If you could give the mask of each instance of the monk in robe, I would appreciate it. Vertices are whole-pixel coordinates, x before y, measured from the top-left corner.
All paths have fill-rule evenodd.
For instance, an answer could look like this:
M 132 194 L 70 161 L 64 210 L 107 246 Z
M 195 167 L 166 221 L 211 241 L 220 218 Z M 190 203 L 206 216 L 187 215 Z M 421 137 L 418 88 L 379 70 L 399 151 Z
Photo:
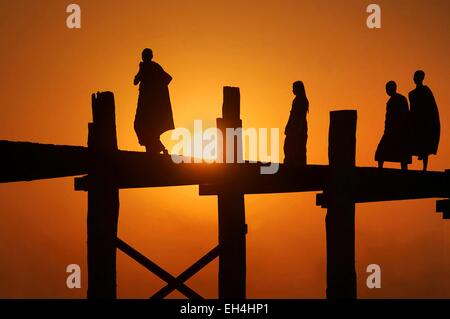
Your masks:
M 395 162 L 400 162 L 402 170 L 407 170 L 407 166 L 411 163 L 411 156 L 409 118 L 408 102 L 406 98 L 397 92 L 397 84 L 393 81 L 389 81 L 386 86 L 386 92 L 390 97 L 387 103 L 386 109 L 385 126 L 384 133 L 380 141 L 375 155 L 375 159 L 378 163 L 379 168 L 383 168 L 384 161 Z
M 285 136 L 284 151 L 285 155 L 284 162 L 289 165 L 300 167 L 306 167 L 307 161 L 306 155 L 307 149 L 308 128 L 307 123 L 307 114 L 309 111 L 309 102 L 306 95 L 304 84 L 300 81 L 293 82 L 293 92 L 295 96 L 294 100 L 293 100 L 289 118 L 285 130 Z
M 165 132 L 174 128 L 174 124 L 168 86 L 172 79 L 170 75 L 164 71 L 160 65 L 152 60 L 153 54 L 151 49 L 145 48 L 142 53 L 142 61 L 139 66 L 139 70 L 134 79 L 134 85 L 139 84 L 139 94 L 134 124 L 134 128 L 136 132 L 140 145 L 145 146 L 147 152 L 154 154 L 158 154 L 162 151 L 165 155 L 168 153 L 164 146 L 160 140 L 160 135 Z
M 417 87 L 409 93 L 409 98 L 411 111 L 412 145 L 412 156 L 418 156 L 418 160 L 423 160 L 423 171 L 427 170 L 429 154 L 437 154 L 440 137 L 440 122 L 437 104 L 432 92 L 429 87 L 422 84 L 426 73 L 420 70 L 415 72 L 413 79 Z

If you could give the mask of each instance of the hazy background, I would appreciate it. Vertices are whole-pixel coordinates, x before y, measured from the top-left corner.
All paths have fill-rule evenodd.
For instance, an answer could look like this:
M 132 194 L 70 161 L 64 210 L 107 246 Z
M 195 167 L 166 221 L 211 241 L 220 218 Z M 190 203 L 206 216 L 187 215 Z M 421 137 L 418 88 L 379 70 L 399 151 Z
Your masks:
M 67 1 L 0 1 L 0 139 L 61 144 L 86 145 L 91 93 L 106 90 L 115 92 L 118 141 L 120 149 L 142 150 L 132 129 L 138 93 L 132 83 L 143 47 L 152 47 L 156 60 L 174 77 L 170 89 L 176 127 L 192 128 L 194 119 L 202 119 L 205 126 L 213 126 L 221 111 L 222 85 L 241 87 L 241 117 L 245 127 L 279 127 L 282 134 L 291 106 L 291 82 L 304 80 L 310 103 L 308 153 L 308 162 L 327 164 L 327 140 L 330 110 L 349 108 L 358 110 L 357 165 L 375 166 L 374 153 L 384 128 L 386 95 L 383 87 L 388 80 L 397 80 L 399 92 L 406 95 L 413 87 L 412 74 L 418 68 L 426 70 L 426 84 L 432 88 L 439 106 L 442 126 L 439 155 L 430 159 L 430 170 L 450 169 L 449 106 L 449 1 L 376 0 L 382 9 L 382 29 L 370 31 L 366 26 L 366 7 L 372 1 L 301 1 L 297 0 L 175 1 L 75 1 L 82 9 L 82 30 L 68 30 L 65 23 Z M 0 298 L 84 298 L 86 289 L 86 193 L 73 191 L 73 177 L 28 183 L 0 184 Z M 450 224 L 435 212 L 435 200 L 421 200 L 357 205 L 356 245 L 359 297 L 368 298 L 450 298 Z M 325 298 L 325 211 L 315 206 L 315 193 L 245 196 L 248 226 L 248 298 Z M 120 191 L 119 236 L 176 276 L 217 244 L 217 205 L 215 197 L 198 197 L 198 187 L 172 187 L 168 188 Z M 118 296 L 124 298 L 149 296 L 165 284 L 119 251 L 118 256 Z M 217 260 L 187 283 L 204 297 L 217 298 Z M 367 264 L 378 263 L 382 269 L 382 289 L 368 290 L 365 285 Z M 82 289 L 69 290 L 66 286 L 66 266 L 72 262 L 82 266 Z M 167 146 L 171 145 L 170 132 L 162 137 Z M 412 168 L 421 168 L 416 159 Z

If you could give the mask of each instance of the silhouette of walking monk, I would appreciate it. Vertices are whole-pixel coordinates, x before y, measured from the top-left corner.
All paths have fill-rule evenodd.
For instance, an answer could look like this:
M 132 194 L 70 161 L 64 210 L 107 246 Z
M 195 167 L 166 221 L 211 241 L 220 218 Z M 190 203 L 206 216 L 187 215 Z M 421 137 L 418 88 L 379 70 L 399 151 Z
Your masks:
M 413 79 L 417 87 L 409 93 L 409 98 L 411 110 L 411 123 L 413 140 L 412 147 L 412 156 L 418 156 L 418 160 L 423 160 L 423 170 L 426 171 L 428 164 L 428 157 L 432 154 L 436 155 L 437 153 L 440 137 L 440 122 L 438 108 L 432 92 L 427 86 L 423 85 L 423 81 L 425 77 L 425 72 L 420 70 L 415 72 Z
M 407 166 L 412 162 L 412 158 L 410 152 L 409 115 L 408 103 L 407 98 L 397 92 L 397 84 L 393 81 L 389 81 L 386 85 L 386 92 L 390 97 L 387 103 L 386 112 L 384 133 L 380 141 L 375 155 L 375 159 L 378 163 L 378 167 L 383 168 L 384 161 L 395 162 L 400 162 L 402 170 L 407 170 Z
M 151 49 L 147 48 L 142 51 L 142 61 L 139 65 L 139 70 L 134 79 L 134 85 L 139 84 L 139 94 L 135 119 L 134 124 L 134 128 L 140 144 L 146 147 L 146 151 L 153 154 L 158 154 L 162 151 L 165 155 L 168 153 L 164 146 L 160 140 L 160 135 L 168 130 L 174 129 L 174 124 L 168 86 L 172 79 L 170 75 L 164 71 L 162 67 L 157 63 L 152 61 L 153 53 Z
M 307 114 L 309 111 L 309 102 L 307 98 L 304 85 L 302 81 L 297 81 L 293 83 L 293 92 L 295 96 L 294 100 L 293 100 L 289 118 L 285 130 L 285 136 L 284 151 L 285 155 L 284 162 L 289 165 L 294 165 L 302 167 L 306 167 L 307 161 L 306 155 L 307 149 L 308 128 L 307 125 Z

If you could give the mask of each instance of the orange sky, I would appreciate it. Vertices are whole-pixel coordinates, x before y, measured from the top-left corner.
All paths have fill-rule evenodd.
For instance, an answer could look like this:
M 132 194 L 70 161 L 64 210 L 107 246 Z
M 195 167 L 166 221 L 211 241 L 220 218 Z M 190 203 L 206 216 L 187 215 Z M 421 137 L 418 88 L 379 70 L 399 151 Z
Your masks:
M 449 1 L 415 1 L 409 0 L 375 1 L 382 7 L 382 29 L 370 31 L 366 26 L 366 6 L 373 1 L 286 1 L 210 1 L 76 1 L 82 8 L 82 30 L 70 30 L 65 27 L 67 1 L 0 1 L 0 106 L 0 139 L 62 144 L 87 145 L 87 124 L 90 120 L 90 93 L 109 89 L 115 93 L 116 101 L 118 144 L 121 149 L 140 150 L 133 128 L 138 89 L 131 84 L 139 64 L 141 48 L 152 47 L 157 61 L 174 77 L 170 89 L 176 127 L 192 128 L 194 119 L 202 119 L 205 126 L 213 126 L 221 111 L 222 85 L 240 86 L 241 92 L 241 117 L 245 127 L 279 127 L 281 134 L 288 117 L 292 99 L 291 82 L 304 80 L 310 103 L 308 153 L 308 163 L 327 163 L 328 111 L 349 108 L 358 110 L 357 165 L 375 166 L 374 153 L 383 130 L 386 99 L 384 87 L 387 80 L 397 80 L 400 93 L 405 94 L 413 88 L 412 75 L 417 68 L 427 72 L 425 82 L 433 90 L 440 108 L 442 130 L 439 154 L 430 160 L 430 170 L 450 168 L 450 139 L 448 132 L 450 94 L 448 90 L 449 60 Z M 0 298 L 30 297 L 49 298 L 84 297 L 86 288 L 86 193 L 73 191 L 73 177 L 54 180 L 0 185 Z M 382 297 L 450 297 L 450 224 L 434 211 L 435 200 L 357 205 L 357 262 L 359 297 L 371 298 Z M 324 298 L 325 294 L 325 210 L 315 207 L 315 193 L 246 196 L 248 235 L 248 297 Z M 215 197 L 198 197 L 198 186 L 121 191 L 119 236 L 175 275 L 217 244 L 217 205 Z M 150 296 L 164 283 L 122 254 L 118 253 L 118 295 L 125 298 Z M 187 283 L 202 295 L 212 298 L 217 296 L 216 261 Z M 65 266 L 72 263 L 80 264 L 83 272 L 83 289 L 68 290 L 65 285 Z M 374 290 L 365 289 L 365 267 L 372 263 L 380 264 L 382 271 L 382 289 Z M 170 147 L 170 132 L 162 140 Z M 413 168 L 421 168 L 416 159 Z

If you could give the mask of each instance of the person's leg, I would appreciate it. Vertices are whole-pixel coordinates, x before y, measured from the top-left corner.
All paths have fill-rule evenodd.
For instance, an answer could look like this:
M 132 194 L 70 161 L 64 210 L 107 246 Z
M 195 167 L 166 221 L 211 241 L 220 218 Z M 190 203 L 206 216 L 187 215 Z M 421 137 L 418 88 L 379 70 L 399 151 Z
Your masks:
M 378 161 L 378 168 L 381 169 L 383 168 L 384 162 L 385 161 Z
M 146 152 L 152 155 L 157 154 L 161 151 L 157 150 L 159 149 L 158 140 L 153 137 L 148 137 L 146 143 L 145 148 L 146 146 Z
M 162 151 L 164 155 L 165 154 L 168 154 L 168 151 L 160 140 L 159 137 L 157 141 L 158 149 L 158 153 Z
M 424 155 L 423 158 L 423 171 L 425 172 L 427 171 L 428 161 L 428 155 Z
M 164 146 L 159 139 L 159 137 L 151 137 L 153 138 L 149 138 L 149 140 L 145 146 L 146 147 L 146 151 L 151 154 L 159 154 L 162 152 L 168 153 Z
M 154 152 L 154 147 L 150 144 L 149 143 L 145 145 L 146 153 L 151 154 L 155 153 Z

